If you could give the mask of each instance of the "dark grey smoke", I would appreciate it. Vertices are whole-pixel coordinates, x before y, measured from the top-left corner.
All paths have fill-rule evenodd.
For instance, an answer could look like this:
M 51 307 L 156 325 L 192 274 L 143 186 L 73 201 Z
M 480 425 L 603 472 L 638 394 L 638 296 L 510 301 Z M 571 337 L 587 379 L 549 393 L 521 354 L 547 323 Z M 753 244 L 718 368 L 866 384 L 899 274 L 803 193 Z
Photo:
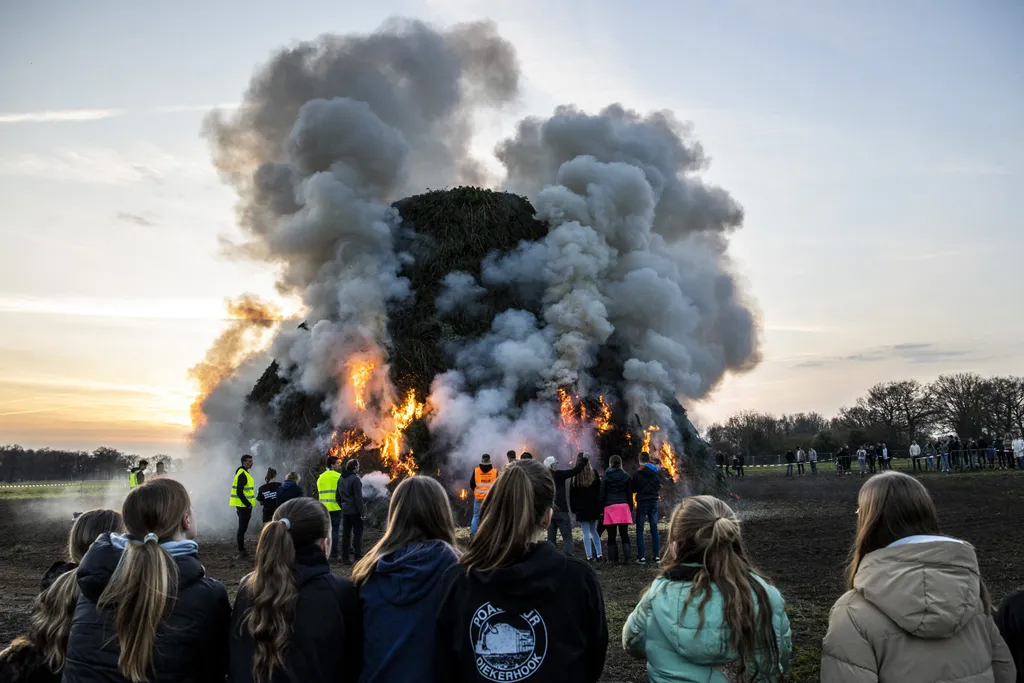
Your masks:
M 450 348 L 451 369 L 433 380 L 431 431 L 452 450 L 454 463 L 475 462 L 481 452 L 528 447 L 556 453 L 593 447 L 593 435 L 559 433 L 552 399 L 563 386 L 585 395 L 612 388 L 647 425 L 658 425 L 672 438 L 671 400 L 704 398 L 728 371 L 747 370 L 759 360 L 756 314 L 734 278 L 727 253 L 729 235 L 742 224 L 743 211 L 725 190 L 705 184 L 699 175 L 708 160 L 688 128 L 667 111 L 643 115 L 613 104 L 595 116 L 564 106 L 548 119 L 527 118 L 495 152 L 507 171 L 506 187 L 527 195 L 551 230 L 544 239 L 485 259 L 480 283 L 467 273 L 448 273 L 437 300 L 416 305 L 434 305 L 438 315 L 472 312 L 488 289 L 510 287 L 541 311 L 541 316 L 515 309 L 497 315 L 485 335 Z M 352 397 L 338 382 L 355 357 L 386 362 L 388 305 L 414 297 L 400 271 L 411 256 L 394 248 L 399 219 L 391 202 L 424 189 L 483 182 L 482 166 L 469 155 L 473 117 L 486 107 L 501 107 L 517 98 L 519 74 L 515 51 L 488 23 L 466 24 L 442 32 L 418 21 L 393 20 L 371 35 L 327 36 L 278 52 L 254 77 L 241 107 L 229 117 L 214 113 L 206 124 L 217 168 L 240 195 L 239 222 L 247 238 L 235 250 L 279 268 L 279 291 L 300 296 L 309 308 L 310 332 L 282 330 L 271 352 L 304 390 L 328 393 L 335 424 L 357 422 Z M 373 390 L 387 394 L 386 377 L 379 368 Z

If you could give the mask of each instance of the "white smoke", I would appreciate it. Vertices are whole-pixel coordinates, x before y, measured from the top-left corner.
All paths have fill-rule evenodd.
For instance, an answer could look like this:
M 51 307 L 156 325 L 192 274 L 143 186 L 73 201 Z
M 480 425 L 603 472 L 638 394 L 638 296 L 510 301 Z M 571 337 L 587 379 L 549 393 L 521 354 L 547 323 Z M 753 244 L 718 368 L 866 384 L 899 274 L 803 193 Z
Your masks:
M 562 458 L 596 447 L 591 432 L 559 429 L 558 390 L 591 397 L 606 390 L 628 416 L 677 440 L 671 407 L 676 400 L 706 397 L 727 372 L 749 370 L 759 359 L 756 316 L 733 275 L 727 253 L 729 233 L 741 225 L 744 212 L 725 190 L 705 184 L 699 175 L 708 160 L 688 127 L 667 111 L 642 115 L 615 104 L 594 115 L 561 106 L 550 119 L 526 118 L 495 152 L 506 170 L 506 188 L 526 194 L 549 229 L 545 237 L 485 258 L 478 278 L 461 271 L 446 273 L 435 301 L 416 301 L 401 268 L 415 257 L 394 246 L 404 228 L 392 201 L 427 188 L 483 181 L 482 166 L 469 156 L 473 117 L 486 108 L 504 106 L 517 98 L 519 73 L 514 49 L 487 23 L 468 24 L 441 31 L 417 21 L 393 20 L 371 35 L 327 36 L 279 52 L 255 75 L 241 107 L 229 119 L 214 113 L 207 125 L 218 169 L 240 194 L 239 220 L 247 239 L 233 250 L 277 267 L 281 293 L 300 295 L 308 308 L 309 332 L 281 331 L 271 351 L 292 384 L 311 394 L 323 393 L 334 425 L 366 424 L 339 378 L 359 359 L 374 362 L 373 396 L 390 395 L 388 319 L 411 306 L 432 306 L 439 317 L 483 314 L 488 294 L 506 289 L 540 315 L 516 308 L 497 313 L 479 338 L 447 340 L 448 371 L 433 378 L 428 423 L 434 441 L 459 473 L 477 462 L 481 453 L 525 449 Z
M 377 471 L 373 471 L 365 474 L 360 477 L 362 483 L 363 499 L 388 498 L 391 492 L 387 488 L 391 481 L 389 475 L 383 472 Z

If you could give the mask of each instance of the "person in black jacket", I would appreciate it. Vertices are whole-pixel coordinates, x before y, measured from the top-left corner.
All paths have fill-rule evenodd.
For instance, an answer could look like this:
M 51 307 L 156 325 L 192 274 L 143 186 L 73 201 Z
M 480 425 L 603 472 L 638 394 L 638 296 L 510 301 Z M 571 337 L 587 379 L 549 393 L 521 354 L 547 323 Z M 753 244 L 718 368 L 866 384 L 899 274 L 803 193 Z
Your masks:
M 1024 683 L 1024 590 L 1006 597 L 995 615 L 995 622 L 1013 658 L 1017 673 L 1017 683 Z
M 796 457 L 792 450 L 788 450 L 785 455 L 786 467 L 786 476 L 788 477 L 793 476 L 793 468 L 796 458 Z
M 303 497 L 303 492 L 299 485 L 301 478 L 299 472 L 291 471 L 286 474 L 285 481 L 277 491 L 277 505 L 279 506 L 290 500 Z
M 631 480 L 628 474 L 621 469 L 622 461 L 620 455 L 614 455 L 609 458 L 609 467 L 605 473 L 603 481 L 602 507 L 604 516 L 603 523 L 608 532 L 609 561 L 616 563 L 619 559 L 619 551 L 616 541 L 616 534 L 621 538 L 623 562 L 629 562 L 630 554 L 629 526 L 633 520 L 633 500 L 631 494 Z
M 221 583 L 206 577 L 194 539 L 196 527 L 187 490 L 176 480 L 162 478 L 131 490 L 121 510 L 128 535 L 109 534 L 98 537 L 78 568 L 78 582 L 82 595 L 74 612 L 62 681 L 66 683 L 127 683 L 131 681 L 153 681 L 157 683 L 221 683 L 225 675 L 230 608 L 227 592 Z
M 603 510 L 601 504 L 601 481 L 588 461 L 581 472 L 572 479 L 570 490 L 570 502 L 571 508 L 582 528 L 584 549 L 588 561 L 603 561 L 603 555 L 598 525 L 603 515 Z
M 636 529 L 638 556 L 638 564 L 646 564 L 646 554 L 644 532 L 645 521 L 650 523 L 653 557 L 655 563 L 661 562 L 660 539 L 658 527 L 658 504 L 660 495 L 661 479 L 661 474 L 657 466 L 651 463 L 650 455 L 646 452 L 642 452 L 639 457 L 640 466 L 632 480 L 632 490 L 635 495 L 636 505 Z
M 361 480 L 358 474 L 360 465 L 358 460 L 352 459 L 346 465 L 338 486 L 338 501 L 342 509 L 341 559 L 343 564 L 350 564 L 353 560 L 357 562 L 362 556 L 362 544 L 363 526 L 365 515 Z
M 556 488 L 553 515 L 548 528 L 548 542 L 555 546 L 558 532 L 562 535 L 564 553 L 570 557 L 574 555 L 574 541 L 572 535 L 572 523 L 566 495 L 566 485 L 569 480 L 579 474 L 586 465 L 589 459 L 586 454 L 580 453 L 577 458 L 577 463 L 575 467 L 569 470 L 557 470 L 558 462 L 552 455 L 545 459 L 544 463 L 551 471 Z
M 254 571 L 242 579 L 231 618 L 228 680 L 232 683 L 292 683 L 355 683 L 360 676 L 363 644 L 361 608 L 356 590 L 349 580 L 332 575 L 329 564 L 331 525 L 325 506 L 308 497 L 287 501 L 278 507 L 271 522 L 264 527 L 257 548 Z
M 442 578 L 436 626 L 435 680 L 450 683 L 497 681 L 540 683 L 596 682 L 602 674 L 608 645 L 608 632 L 601 588 L 594 570 L 581 560 L 559 554 L 551 544 L 533 542 L 550 523 L 556 484 L 550 470 L 535 461 L 520 461 L 507 466 L 483 504 L 481 524 L 459 564 L 448 569 Z
M 281 487 L 281 483 L 276 481 L 277 471 L 273 468 L 268 468 L 265 478 L 265 484 L 259 487 L 256 498 L 258 502 L 262 505 L 263 511 L 262 516 L 264 525 L 272 519 L 278 505 L 278 492 Z
M 80 594 L 77 582 L 77 568 L 95 539 L 102 534 L 123 531 L 121 514 L 113 510 L 91 510 L 77 517 L 70 532 L 68 550 L 68 560 L 53 563 L 41 582 L 42 591 L 36 600 L 26 635 L 16 638 L 9 647 L 0 653 L 0 683 L 60 683 L 71 622 L 71 617 Z

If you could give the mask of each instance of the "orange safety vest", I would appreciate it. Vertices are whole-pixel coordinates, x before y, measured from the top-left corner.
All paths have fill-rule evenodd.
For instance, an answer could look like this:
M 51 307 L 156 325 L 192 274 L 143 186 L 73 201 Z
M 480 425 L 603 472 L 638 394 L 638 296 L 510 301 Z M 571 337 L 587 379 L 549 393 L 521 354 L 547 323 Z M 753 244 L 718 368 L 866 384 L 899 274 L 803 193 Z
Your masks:
M 493 468 L 485 474 L 479 466 L 474 469 L 474 483 L 475 481 L 474 495 L 477 500 L 483 501 L 487 496 L 491 488 L 497 479 L 498 473 L 497 468 Z

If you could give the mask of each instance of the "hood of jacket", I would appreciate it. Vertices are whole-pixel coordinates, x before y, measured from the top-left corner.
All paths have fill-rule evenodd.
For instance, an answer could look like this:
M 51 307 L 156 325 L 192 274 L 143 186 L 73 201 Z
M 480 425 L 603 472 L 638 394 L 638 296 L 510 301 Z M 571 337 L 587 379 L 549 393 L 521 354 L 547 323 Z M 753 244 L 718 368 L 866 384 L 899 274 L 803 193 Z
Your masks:
M 485 464 L 481 463 L 476 467 L 480 467 L 481 472 L 486 473 L 490 472 L 493 468 L 493 464 Z
M 341 478 L 344 479 L 348 479 L 352 477 L 356 477 L 358 476 L 356 472 L 348 470 L 346 470 L 341 473 Z
M 936 536 L 912 536 L 866 555 L 863 559 L 854 580 L 854 589 L 907 633 L 923 639 L 944 639 L 956 635 L 982 610 L 981 583 L 975 549 L 969 544 L 955 539 Z
M 523 557 L 511 565 L 485 572 L 474 572 L 474 578 L 482 584 L 485 590 L 492 590 L 503 595 L 526 596 L 552 595 L 557 592 L 567 570 L 568 561 L 565 555 L 557 551 L 553 544 L 542 542 L 531 546 Z
M 729 642 L 729 628 L 724 617 L 724 599 L 717 585 L 712 584 L 710 598 L 704 608 L 704 618 L 702 626 L 698 606 L 701 600 L 695 600 L 687 604 L 693 585 L 692 581 L 672 581 L 658 577 L 651 586 L 650 617 L 647 626 L 648 639 L 656 632 L 659 645 L 674 655 L 659 658 L 659 664 L 664 665 L 666 660 L 680 660 L 688 666 L 715 667 L 735 661 L 737 655 Z M 784 603 L 778 590 L 757 577 L 753 577 L 765 588 L 773 615 L 773 623 L 779 628 Z M 776 639 L 786 639 L 789 635 L 777 631 Z M 648 656 L 653 656 L 652 648 L 648 643 Z M 781 651 L 788 643 L 778 642 Z M 698 680 L 696 677 L 683 680 Z
M 93 543 L 83 559 L 78 569 L 77 580 L 83 595 L 92 602 L 96 603 L 108 584 L 121 559 L 124 551 L 114 546 L 109 534 L 103 534 Z M 197 556 L 193 555 L 183 555 L 173 557 L 178 569 L 178 591 L 204 577 L 205 571 Z
M 390 603 L 402 606 L 414 604 L 426 597 L 438 583 L 446 569 L 457 562 L 457 557 L 451 547 L 441 541 L 429 541 L 431 542 L 411 544 L 400 549 L 393 554 L 379 559 L 373 575 L 375 587 L 379 590 L 382 597 Z
M 295 481 L 291 480 L 285 480 L 281 485 L 281 489 L 291 490 L 292 489 L 297 489 L 298 485 Z

